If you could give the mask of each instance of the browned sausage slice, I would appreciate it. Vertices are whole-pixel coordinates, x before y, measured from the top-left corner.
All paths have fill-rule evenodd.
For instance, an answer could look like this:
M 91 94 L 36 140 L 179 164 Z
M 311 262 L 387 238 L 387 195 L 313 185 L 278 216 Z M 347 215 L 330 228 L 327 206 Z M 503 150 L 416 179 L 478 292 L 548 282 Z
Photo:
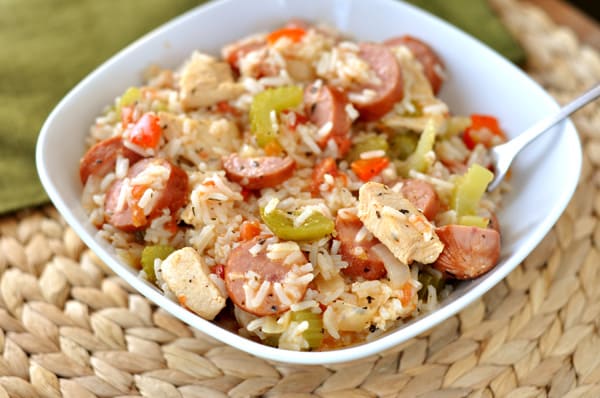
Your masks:
M 126 188 L 123 179 L 115 181 L 109 188 L 106 195 L 105 208 L 105 221 L 117 228 L 129 232 L 142 229 L 148 226 L 153 219 L 161 215 L 164 209 L 169 209 L 172 215 L 187 203 L 188 195 L 188 176 L 185 171 L 164 159 L 156 158 L 147 158 L 136 163 L 128 172 L 127 177 L 130 181 L 145 170 L 151 167 L 164 167 L 168 169 L 168 176 L 162 190 L 155 192 L 158 196 L 155 201 L 153 207 L 147 215 L 138 204 L 140 199 L 150 184 L 130 185 L 132 202 L 126 202 L 119 209 L 121 190 Z
M 288 310 L 291 304 L 298 302 L 303 298 L 312 276 L 307 278 L 301 274 L 294 277 L 287 276 L 289 272 L 293 272 L 293 266 L 283 264 L 283 260 L 272 260 L 268 258 L 265 239 L 260 237 L 255 238 L 243 243 L 231 251 L 224 269 L 224 275 L 225 285 L 229 296 L 234 304 L 245 311 L 258 316 L 275 315 Z M 258 253 L 253 254 L 252 249 L 257 245 L 263 246 Z M 306 279 L 300 283 L 293 283 L 298 278 Z M 306 257 L 301 258 L 306 264 Z
M 408 179 L 403 182 L 401 189 L 401 193 L 424 214 L 427 219 L 431 220 L 435 218 L 439 210 L 439 198 L 437 193 L 432 185 L 424 181 L 417 179 Z
M 359 111 L 361 119 L 368 121 L 377 120 L 390 111 L 395 103 L 399 101 L 403 98 L 403 92 L 404 88 L 402 72 L 398 63 L 393 53 L 384 45 L 373 43 L 361 43 L 359 46 L 359 57 L 368 63 L 380 80 L 380 84 L 371 83 L 361 88 L 374 90 L 374 97 L 364 102 L 353 102 L 355 108 Z
M 389 46 L 405 45 L 410 50 L 422 66 L 425 75 L 432 87 L 434 94 L 438 93 L 443 82 L 443 77 L 439 73 L 444 70 L 444 64 L 433 49 L 429 45 L 418 39 L 409 35 L 404 35 L 406 36 L 388 39 L 383 43 Z
M 338 213 L 335 226 L 337 233 L 337 237 L 340 241 L 340 245 L 342 259 L 348 263 L 348 267 L 344 268 L 342 272 L 351 277 L 362 277 L 368 280 L 376 280 L 385 276 L 387 272 L 381 259 L 370 249 L 381 241 L 371 235 L 358 241 L 356 239 L 363 226 L 358 216 L 344 212 L 343 214 Z
M 500 235 L 495 229 L 458 225 L 447 225 L 435 229 L 439 238 L 445 245 L 444 249 L 434 264 L 433 267 L 455 279 L 470 279 L 475 278 L 487 272 L 497 264 L 500 253 Z
M 331 86 L 315 82 L 307 86 L 304 92 L 304 99 L 305 111 L 311 122 L 320 128 L 331 122 L 331 128 L 328 134 L 316 141 L 322 149 L 327 145 L 327 141 L 331 138 L 338 144 L 338 148 L 341 156 L 345 155 L 350 147 L 349 133 L 352 121 L 348 115 L 346 109 L 348 103 L 345 94 Z
M 126 147 L 124 145 L 121 137 L 115 136 L 97 143 L 88 150 L 80 161 L 80 179 L 84 185 L 91 175 L 102 177 L 114 170 L 118 155 L 128 158 L 131 166 L 143 157 L 142 156 Z
M 236 182 L 242 186 L 249 189 L 259 189 L 276 186 L 288 179 L 292 176 L 295 169 L 295 161 L 290 157 L 284 157 L 270 156 L 246 158 L 242 157 L 238 153 L 233 153 L 223 159 L 223 167 L 229 180 Z

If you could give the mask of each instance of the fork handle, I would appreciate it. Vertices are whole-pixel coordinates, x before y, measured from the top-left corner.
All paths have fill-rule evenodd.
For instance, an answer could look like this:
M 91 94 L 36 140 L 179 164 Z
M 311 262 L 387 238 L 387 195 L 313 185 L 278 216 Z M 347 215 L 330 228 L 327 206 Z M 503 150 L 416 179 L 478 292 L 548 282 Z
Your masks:
M 526 146 L 544 132 L 582 107 L 600 96 L 600 82 L 586 92 L 572 101 L 563 106 L 557 113 L 547 116 L 539 121 L 512 140 L 515 152 L 519 152 Z

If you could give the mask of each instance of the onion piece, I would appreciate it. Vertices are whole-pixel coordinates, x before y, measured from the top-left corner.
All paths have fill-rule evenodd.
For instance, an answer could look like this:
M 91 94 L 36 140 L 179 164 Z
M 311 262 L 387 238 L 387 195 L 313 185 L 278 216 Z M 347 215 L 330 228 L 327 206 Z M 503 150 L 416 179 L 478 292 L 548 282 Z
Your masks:
M 403 263 L 395 257 L 387 247 L 384 244 L 380 243 L 370 249 L 382 260 L 393 288 L 401 288 L 411 277 L 408 265 Z

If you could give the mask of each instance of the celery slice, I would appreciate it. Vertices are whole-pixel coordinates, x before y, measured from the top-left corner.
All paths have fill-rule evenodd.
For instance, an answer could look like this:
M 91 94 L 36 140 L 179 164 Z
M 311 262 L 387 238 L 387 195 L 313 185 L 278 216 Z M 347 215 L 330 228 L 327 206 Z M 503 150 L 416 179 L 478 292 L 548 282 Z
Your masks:
M 473 226 L 483 228 L 487 228 L 487 227 L 489 223 L 489 219 L 487 218 L 475 215 L 465 215 L 458 217 L 458 224 L 468 226 Z
M 301 104 L 303 100 L 303 89 L 299 86 L 282 86 L 284 87 L 271 88 L 255 95 L 251 104 L 249 116 L 251 125 L 251 130 L 255 136 L 257 143 L 260 147 L 264 147 L 277 138 L 277 132 L 273 127 L 271 117 L 271 111 L 280 112 L 284 110 L 294 108 Z
M 407 159 L 407 164 L 409 168 L 420 172 L 426 172 L 430 163 L 427 159 L 427 154 L 433 150 L 436 134 L 436 128 L 432 119 L 430 119 L 427 123 L 420 137 L 415 150 Z
M 418 295 L 421 300 L 426 300 L 428 296 L 428 286 L 433 286 L 438 294 L 439 295 L 440 291 L 445 287 L 445 281 L 443 275 L 439 272 L 438 272 L 423 270 L 419 272 L 418 280 L 422 284 L 422 288 L 419 290 Z
M 387 152 L 389 145 L 385 136 L 377 135 L 369 135 L 358 138 L 353 144 L 346 158 L 348 162 L 352 162 L 360 158 L 361 153 L 367 152 L 371 151 L 382 150 Z
M 390 138 L 390 144 L 389 153 L 391 158 L 395 159 L 404 160 L 408 158 L 416 149 L 419 138 L 416 134 L 408 132 L 409 133 L 399 133 Z
M 493 173 L 487 169 L 477 164 L 473 164 L 464 175 L 458 178 L 455 184 L 455 188 L 451 200 L 451 206 L 456 212 L 458 218 L 468 215 L 472 216 L 476 215 L 480 200 L 485 192 L 489 183 L 493 178 Z
M 273 233 L 281 239 L 295 241 L 306 241 L 319 239 L 332 233 L 334 229 L 334 222 L 330 219 L 322 214 L 314 211 L 299 227 L 295 227 L 293 219 L 289 218 L 283 210 L 275 209 L 268 213 L 264 213 L 264 208 L 260 208 L 261 217 L 265 223 Z
M 323 338 L 324 332 L 323 328 L 322 315 L 314 313 L 310 309 L 304 310 L 292 313 L 292 321 L 300 322 L 307 321 L 309 325 L 307 329 L 303 333 L 303 337 L 308 343 L 310 349 L 316 349 L 320 347 Z
M 117 109 L 119 112 L 124 107 L 129 106 L 134 104 L 141 99 L 141 90 L 137 87 L 129 87 L 123 94 L 120 98 L 118 102 Z
M 141 257 L 141 264 L 143 269 L 147 276 L 147 279 L 151 282 L 155 282 L 156 276 L 154 270 L 154 260 L 157 258 L 163 260 L 169 256 L 175 249 L 174 247 L 166 245 L 150 245 L 152 246 L 147 246 L 143 249 Z

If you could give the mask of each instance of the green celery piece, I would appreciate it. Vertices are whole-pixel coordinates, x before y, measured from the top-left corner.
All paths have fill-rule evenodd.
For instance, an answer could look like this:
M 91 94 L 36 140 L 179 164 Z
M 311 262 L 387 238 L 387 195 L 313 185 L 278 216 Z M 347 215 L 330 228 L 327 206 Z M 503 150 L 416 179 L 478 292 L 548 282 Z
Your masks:
M 137 87 L 132 87 L 128 88 L 120 98 L 118 102 L 117 110 L 120 114 L 121 108 L 132 105 L 141 99 L 141 90 Z
M 458 178 L 455 187 L 451 200 L 451 206 L 456 212 L 459 219 L 463 216 L 471 216 L 476 215 L 480 200 L 485 192 L 489 183 L 493 178 L 493 173 L 487 169 L 477 164 L 473 164 L 464 175 Z
M 420 137 L 415 150 L 407 159 L 408 168 L 421 172 L 426 172 L 427 170 L 428 164 L 426 160 L 426 154 L 433 150 L 436 134 L 436 128 L 432 119 L 430 119 L 427 123 Z
M 174 247 L 166 245 L 150 245 L 152 246 L 147 246 L 143 249 L 141 257 L 141 261 L 142 267 L 147 276 L 147 279 L 151 282 L 155 282 L 156 276 L 154 270 L 154 259 L 159 258 L 162 260 L 166 259 L 171 253 L 175 251 Z
M 282 210 L 276 209 L 268 213 L 264 213 L 264 208 L 261 208 L 260 211 L 262 219 L 272 232 L 281 239 L 293 241 L 307 241 L 319 239 L 332 233 L 334 229 L 334 222 L 327 217 L 317 212 L 312 213 L 301 226 L 295 228 L 293 220 L 288 217 Z
M 445 284 L 445 281 L 443 277 L 439 275 L 430 273 L 426 271 L 420 271 L 418 278 L 419 282 L 424 286 L 419 290 L 418 295 L 421 300 L 426 300 L 428 293 L 428 286 L 431 285 L 435 288 L 438 294 Z
M 277 138 L 277 133 L 273 128 L 270 115 L 272 111 L 279 112 L 288 109 L 294 108 L 301 104 L 303 100 L 303 89 L 299 86 L 285 86 L 276 88 L 269 88 L 262 92 L 255 95 L 252 102 L 249 115 L 251 126 L 251 130 L 255 136 L 257 143 L 260 147 L 264 147 Z
M 463 215 L 458 218 L 458 224 L 462 225 L 479 227 L 480 228 L 487 228 L 487 227 L 489 223 L 489 219 L 487 218 L 475 215 Z
M 390 146 L 389 151 L 390 157 L 394 159 L 405 160 L 415 151 L 419 139 L 417 135 L 409 132 L 407 133 L 399 133 L 390 138 Z
M 323 328 L 322 315 L 314 313 L 308 309 L 292 313 L 292 321 L 300 322 L 305 321 L 309 322 L 309 327 L 303 332 L 303 336 L 308 343 L 310 349 L 315 349 L 320 347 L 324 335 Z
M 371 151 L 378 150 L 382 150 L 387 152 L 389 145 L 386 138 L 380 135 L 368 135 L 370 136 L 363 137 L 355 142 L 353 144 L 346 158 L 350 162 L 359 159 L 361 153 Z

